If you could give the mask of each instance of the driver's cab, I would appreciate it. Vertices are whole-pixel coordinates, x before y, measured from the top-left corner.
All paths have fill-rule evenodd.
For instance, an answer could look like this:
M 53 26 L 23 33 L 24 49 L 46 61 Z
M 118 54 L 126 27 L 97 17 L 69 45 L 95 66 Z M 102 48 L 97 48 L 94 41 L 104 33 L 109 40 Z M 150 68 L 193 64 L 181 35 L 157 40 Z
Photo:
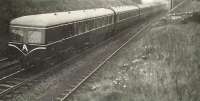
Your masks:
M 21 27 L 17 26 L 18 27 L 14 26 L 10 26 L 11 40 L 11 42 L 26 44 L 33 44 L 38 45 L 45 44 L 45 33 L 44 29 L 30 28 Z

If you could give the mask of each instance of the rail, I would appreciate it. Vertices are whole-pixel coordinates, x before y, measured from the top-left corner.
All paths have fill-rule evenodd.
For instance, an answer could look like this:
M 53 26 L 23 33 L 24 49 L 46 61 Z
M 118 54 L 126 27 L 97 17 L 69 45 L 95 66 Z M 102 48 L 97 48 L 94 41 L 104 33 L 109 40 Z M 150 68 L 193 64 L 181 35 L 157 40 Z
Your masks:
M 8 58 L 2 58 L 4 59 L 0 59 L 0 63 L 1 62 L 8 60 Z

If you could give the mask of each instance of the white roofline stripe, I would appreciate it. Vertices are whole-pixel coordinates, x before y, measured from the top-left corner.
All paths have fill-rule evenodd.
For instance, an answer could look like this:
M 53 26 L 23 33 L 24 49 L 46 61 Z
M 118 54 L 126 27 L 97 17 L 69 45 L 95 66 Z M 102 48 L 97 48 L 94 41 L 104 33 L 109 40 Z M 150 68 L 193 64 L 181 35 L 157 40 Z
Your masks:
M 54 26 L 46 27 L 47 28 L 43 27 L 45 28 L 40 27 L 42 28 L 38 27 L 40 26 L 36 27 L 23 26 L 17 25 L 10 25 L 10 27 L 24 28 L 27 29 L 25 28 L 30 29 L 49 29 L 58 27 L 67 25 L 71 24 L 85 21 L 98 18 L 102 18 L 107 16 L 111 16 L 115 14 L 108 14 L 110 15 L 106 15 L 92 18 L 81 20 L 71 22 L 63 24 L 58 25 L 60 24 Z
M 37 27 L 37 26 L 43 28 L 49 27 L 61 24 L 61 25 L 66 24 L 71 22 L 80 21 L 92 18 L 101 17 L 109 15 L 114 15 L 114 12 L 112 10 L 105 8 L 99 8 L 97 9 L 90 9 L 86 10 L 70 11 L 70 13 L 66 12 L 62 12 L 52 13 L 41 14 L 33 15 L 23 16 L 15 19 L 10 22 L 11 25 L 18 26 Z

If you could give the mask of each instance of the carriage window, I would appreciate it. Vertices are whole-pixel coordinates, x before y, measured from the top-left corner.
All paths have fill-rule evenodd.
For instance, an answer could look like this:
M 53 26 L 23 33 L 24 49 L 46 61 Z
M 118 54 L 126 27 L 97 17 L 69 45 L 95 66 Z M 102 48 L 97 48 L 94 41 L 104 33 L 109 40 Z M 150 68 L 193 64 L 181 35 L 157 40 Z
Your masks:
M 100 25 L 100 21 L 98 17 L 95 21 L 96 22 L 95 25 L 96 23 L 96 27 L 97 29 Z
M 108 16 L 105 16 L 104 19 L 104 25 L 107 25 L 108 23 Z
M 78 29 L 78 33 L 80 34 L 85 32 L 85 22 L 79 22 L 77 27 Z
M 106 21 L 106 17 L 101 18 L 103 19 L 103 26 L 105 26 L 107 22 Z
M 85 22 L 85 31 L 89 31 L 90 29 L 90 24 L 89 26 L 90 22 L 89 20 L 88 20 L 83 22 Z
M 96 29 L 98 26 L 98 20 L 97 18 L 94 20 L 95 26 Z
M 43 37 L 42 36 L 42 32 L 38 31 L 28 31 L 28 34 L 27 39 L 28 43 L 38 44 L 42 44 L 43 42 L 42 41 Z
M 102 19 L 101 18 L 97 18 L 95 21 L 96 27 L 97 28 L 102 26 Z
M 119 16 L 119 20 L 123 20 L 125 16 L 124 12 L 123 14 L 122 12 Z
M 109 16 L 109 21 L 110 25 L 113 21 L 111 20 L 113 20 L 112 17 L 114 16 Z
M 74 25 L 72 24 L 68 24 L 70 25 L 66 25 L 64 29 L 64 33 L 66 33 L 66 37 L 73 36 L 74 34 Z
M 107 24 L 109 24 L 109 17 L 111 16 L 107 16 Z
M 104 24 L 104 17 L 100 17 L 102 18 L 99 18 L 99 27 L 102 27 Z
M 94 20 L 93 19 L 89 21 L 88 24 L 89 30 L 92 30 L 94 27 Z
M 17 29 L 13 29 L 12 31 L 11 29 L 12 37 L 12 41 L 23 42 L 24 40 L 24 31 L 18 29 L 17 31 Z
M 122 12 L 119 16 L 119 20 L 122 20 L 124 18 L 124 14 Z
M 109 24 L 108 23 L 108 16 L 106 16 L 105 19 L 105 25 Z
M 79 23 L 74 23 L 74 33 L 75 35 L 78 34 L 78 26 L 77 28 L 78 24 Z

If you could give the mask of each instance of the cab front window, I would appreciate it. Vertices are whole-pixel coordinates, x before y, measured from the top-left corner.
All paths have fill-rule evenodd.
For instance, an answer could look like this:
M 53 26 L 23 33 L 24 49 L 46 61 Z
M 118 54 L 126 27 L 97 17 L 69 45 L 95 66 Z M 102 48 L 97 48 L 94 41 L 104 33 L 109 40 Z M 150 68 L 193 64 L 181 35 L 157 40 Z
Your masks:
M 11 31 L 12 37 L 12 41 L 15 42 L 23 43 L 32 44 L 44 44 L 44 35 L 41 30 L 33 29 L 26 29 L 22 28 L 16 29 L 18 28 L 13 28 Z
M 39 44 L 43 43 L 42 40 L 42 33 L 39 31 L 28 31 L 28 34 L 27 39 L 28 43 Z
M 12 31 L 11 29 L 12 37 L 12 41 L 19 42 L 24 42 L 25 37 L 24 32 L 24 31 L 17 29 L 13 29 Z

